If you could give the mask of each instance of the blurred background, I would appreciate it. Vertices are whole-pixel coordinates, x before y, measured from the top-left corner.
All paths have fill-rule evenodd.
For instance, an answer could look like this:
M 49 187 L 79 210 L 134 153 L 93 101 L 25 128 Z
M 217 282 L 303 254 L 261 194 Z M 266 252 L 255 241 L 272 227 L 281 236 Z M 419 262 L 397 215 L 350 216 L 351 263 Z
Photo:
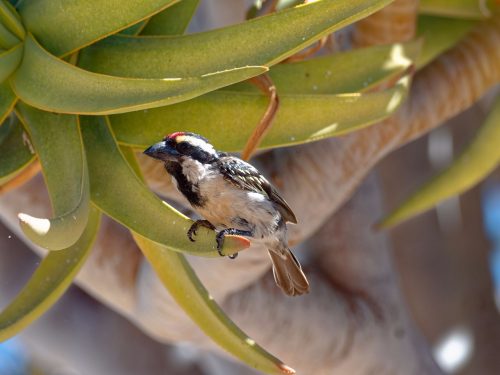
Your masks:
M 461 375 L 500 374 L 500 314 L 500 168 L 497 168 L 486 180 L 466 193 L 443 202 L 435 208 L 389 231 L 391 248 L 403 294 L 415 322 L 432 348 L 433 357 L 444 373 Z M 193 375 L 253 374 L 257 372 L 214 354 L 199 350 L 187 343 L 171 346 L 159 343 L 148 336 L 124 318 L 95 300 L 77 287 L 72 287 L 48 313 L 18 336 L 0 345 L 0 375 L 78 375 L 149 374 Z M 431 176 L 449 164 L 485 120 L 493 92 L 476 105 L 437 129 L 387 156 L 376 168 L 376 180 L 381 190 L 385 212 L 394 207 Z M 0 308 L 4 307 L 17 293 L 39 263 L 39 258 L 12 233 L 0 223 Z M 211 0 L 202 2 L 189 31 L 198 31 L 241 21 L 251 1 Z

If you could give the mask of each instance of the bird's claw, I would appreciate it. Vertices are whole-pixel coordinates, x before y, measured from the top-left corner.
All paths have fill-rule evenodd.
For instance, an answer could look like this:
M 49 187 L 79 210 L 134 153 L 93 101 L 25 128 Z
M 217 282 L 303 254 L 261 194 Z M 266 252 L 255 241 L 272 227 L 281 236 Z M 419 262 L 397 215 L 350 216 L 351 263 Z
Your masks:
M 220 256 L 226 256 L 222 253 L 222 249 L 224 242 L 225 236 L 228 235 L 232 235 L 251 236 L 252 234 L 251 232 L 247 231 L 240 230 L 232 228 L 222 229 L 219 233 L 218 232 L 216 238 L 217 246 L 217 250 Z M 227 256 L 231 259 L 235 259 L 238 255 L 238 253 L 235 253 Z
M 217 233 L 216 237 L 217 249 L 218 254 L 222 257 L 226 256 L 222 253 L 222 249 L 224 241 L 225 234 L 224 231 L 220 231 L 222 232 Z
M 215 228 L 209 221 L 205 220 L 198 220 L 194 222 L 193 223 L 187 232 L 187 236 L 188 238 L 191 242 L 195 242 L 195 239 L 193 238 L 193 234 L 195 237 L 197 233 L 197 229 L 201 226 L 214 230 Z
M 197 229 L 194 223 L 189 229 L 187 233 L 187 235 L 188 239 L 192 242 L 195 242 L 195 238 L 194 240 L 193 235 L 196 235 L 196 231 Z

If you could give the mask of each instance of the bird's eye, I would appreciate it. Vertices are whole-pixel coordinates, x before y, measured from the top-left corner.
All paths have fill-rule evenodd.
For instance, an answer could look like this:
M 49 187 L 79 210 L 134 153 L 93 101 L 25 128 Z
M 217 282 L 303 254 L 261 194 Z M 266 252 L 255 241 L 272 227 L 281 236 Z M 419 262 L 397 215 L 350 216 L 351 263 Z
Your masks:
M 186 142 L 179 142 L 176 147 L 177 151 L 184 154 L 187 153 L 190 149 L 190 145 Z

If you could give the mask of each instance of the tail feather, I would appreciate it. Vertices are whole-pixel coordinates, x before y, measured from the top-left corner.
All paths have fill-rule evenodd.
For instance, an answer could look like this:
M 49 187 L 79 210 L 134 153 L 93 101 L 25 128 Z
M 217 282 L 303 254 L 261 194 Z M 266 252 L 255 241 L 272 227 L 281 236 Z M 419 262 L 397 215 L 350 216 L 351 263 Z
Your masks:
M 277 285 L 288 295 L 292 296 L 305 294 L 309 292 L 309 283 L 298 261 L 292 252 L 288 248 L 286 253 L 282 255 L 272 251 L 268 251 L 273 264 L 273 274 Z

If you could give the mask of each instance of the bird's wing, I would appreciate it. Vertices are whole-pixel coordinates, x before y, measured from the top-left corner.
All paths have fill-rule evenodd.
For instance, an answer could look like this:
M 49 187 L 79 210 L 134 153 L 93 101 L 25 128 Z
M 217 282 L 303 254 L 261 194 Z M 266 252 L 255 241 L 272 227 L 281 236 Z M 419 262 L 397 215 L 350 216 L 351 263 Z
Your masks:
M 220 166 L 221 172 L 226 180 L 230 182 L 234 185 L 242 189 L 262 194 L 266 196 L 277 205 L 277 209 L 285 220 L 285 221 L 297 224 L 297 218 L 289 206 L 267 179 L 264 178 L 256 168 L 240 159 L 229 156 L 220 159 Z
M 297 219 L 294 213 L 285 200 L 279 195 L 277 191 L 273 186 L 269 184 L 271 190 L 272 191 L 268 192 L 268 195 L 272 201 L 276 203 L 278 205 L 278 209 L 285 220 L 285 221 L 297 224 Z

